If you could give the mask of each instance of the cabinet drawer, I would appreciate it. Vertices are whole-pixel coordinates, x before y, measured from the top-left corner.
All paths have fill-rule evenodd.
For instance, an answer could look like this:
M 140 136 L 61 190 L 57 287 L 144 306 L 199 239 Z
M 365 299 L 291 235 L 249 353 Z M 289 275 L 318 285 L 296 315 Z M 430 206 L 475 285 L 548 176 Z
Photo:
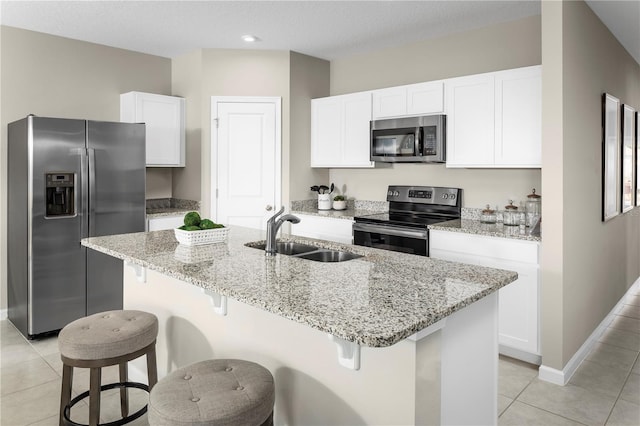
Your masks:
M 482 236 L 445 231 L 431 230 L 429 240 L 430 250 L 463 253 L 468 255 L 500 259 L 505 261 L 539 264 L 539 243 L 530 241 L 512 240 L 496 237 Z
M 183 215 L 179 216 L 170 216 L 154 218 L 149 218 L 147 221 L 147 230 L 152 231 L 172 229 L 182 226 L 184 223 Z

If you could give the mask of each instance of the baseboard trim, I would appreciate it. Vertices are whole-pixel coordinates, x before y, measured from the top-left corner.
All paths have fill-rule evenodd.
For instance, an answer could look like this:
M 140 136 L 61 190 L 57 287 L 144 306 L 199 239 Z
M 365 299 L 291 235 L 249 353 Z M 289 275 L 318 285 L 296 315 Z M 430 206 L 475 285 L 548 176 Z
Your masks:
M 0 320 L 4 320 L 8 319 L 8 309 L 1 309 L 0 312 Z
M 627 291 L 605 318 L 601 322 L 565 366 L 562 370 L 555 369 L 544 365 L 540 365 L 538 379 L 562 386 L 567 384 L 577 369 L 599 339 L 613 320 L 615 315 L 621 310 L 628 295 L 635 291 L 637 287 L 640 287 L 640 277 Z
M 500 344 L 499 347 L 499 353 L 508 357 L 513 358 L 532 364 L 540 366 L 541 362 L 541 355 L 531 353 L 504 345 Z

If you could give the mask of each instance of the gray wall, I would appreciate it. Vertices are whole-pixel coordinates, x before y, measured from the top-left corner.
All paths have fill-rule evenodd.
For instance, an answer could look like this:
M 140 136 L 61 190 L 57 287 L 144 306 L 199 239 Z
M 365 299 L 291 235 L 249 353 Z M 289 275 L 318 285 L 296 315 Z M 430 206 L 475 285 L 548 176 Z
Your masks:
M 7 124 L 31 113 L 36 115 L 69 118 L 80 118 L 109 121 L 119 121 L 119 94 L 134 90 L 165 94 L 171 94 L 171 63 L 169 59 L 9 27 L 1 26 L 1 54 L 0 148 L 0 266 L 1 296 L 0 309 L 6 309 L 6 198 Z M 155 169 L 148 178 L 147 185 L 148 193 L 162 195 L 166 194 L 164 183 L 171 180 L 171 174 Z
M 602 165 L 601 96 L 604 91 L 637 109 L 640 109 L 640 66 L 625 50 L 585 3 L 581 2 L 542 2 L 543 98 L 543 201 L 544 234 L 542 258 L 542 336 L 543 364 L 554 369 L 562 369 L 630 286 L 640 275 L 640 206 L 603 224 L 601 220 L 601 171 Z
M 203 70 L 202 59 L 202 50 L 197 50 L 176 58 L 172 58 L 172 95 L 185 97 L 185 124 L 186 130 L 185 145 L 185 167 L 173 169 L 172 196 L 176 198 L 190 200 L 201 200 L 201 194 L 202 148 L 202 130 L 209 122 L 209 118 L 204 113 L 209 111 L 209 107 L 206 102 L 206 97 L 202 91 Z
M 187 160 L 185 169 L 175 169 L 173 176 L 173 197 L 178 198 L 201 200 L 203 213 L 209 215 L 211 200 L 211 96 L 273 96 L 282 98 L 282 202 L 288 207 L 290 199 L 307 198 L 308 188 L 315 183 L 328 181 L 328 171 L 310 169 L 310 98 L 327 96 L 329 91 L 329 62 L 294 52 L 220 49 L 202 49 L 172 60 L 173 95 L 185 96 L 187 105 Z
M 331 95 L 347 93 L 492 71 L 541 64 L 541 40 L 540 16 L 520 20 L 372 53 L 331 61 Z M 330 169 L 330 181 L 341 187 L 346 187 L 347 196 L 363 200 L 385 200 L 387 184 L 422 184 L 460 187 L 464 189 L 464 207 L 483 207 L 487 204 L 503 207 L 509 199 L 524 200 L 534 187 L 544 196 L 544 190 L 541 191 L 541 169 L 448 169 L 443 165 L 407 164 L 395 164 L 387 167 L 379 166 L 375 169 Z
M 291 127 L 291 140 L 289 156 L 286 162 L 289 166 L 289 176 L 286 180 L 290 182 L 290 200 L 299 200 L 309 198 L 309 186 L 326 184 L 329 180 L 329 174 L 327 169 L 318 169 L 310 167 L 311 104 L 310 100 L 314 98 L 328 96 L 329 92 L 329 62 L 324 60 L 291 51 L 290 60 Z

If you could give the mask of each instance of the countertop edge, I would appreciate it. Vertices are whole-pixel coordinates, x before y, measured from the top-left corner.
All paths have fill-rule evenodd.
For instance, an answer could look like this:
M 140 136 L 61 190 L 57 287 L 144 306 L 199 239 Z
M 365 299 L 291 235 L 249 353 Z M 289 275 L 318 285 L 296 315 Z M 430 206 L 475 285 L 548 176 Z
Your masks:
M 310 327 L 316 330 L 334 335 L 348 341 L 370 347 L 385 347 L 390 346 L 403 340 L 465 307 L 481 299 L 507 285 L 517 279 L 517 274 L 511 271 L 511 276 L 504 275 L 501 280 L 497 277 L 491 279 L 491 284 L 485 284 L 489 287 L 444 309 L 426 319 L 418 320 L 399 331 L 389 331 L 389 333 L 359 335 L 354 332 L 350 333 L 342 332 L 312 321 L 304 315 L 286 311 L 279 306 L 270 306 L 262 301 L 210 282 L 201 280 L 187 274 L 149 262 L 143 259 L 125 254 L 94 243 L 95 238 L 82 239 L 82 245 L 89 248 L 122 260 L 128 263 L 138 265 L 207 290 L 213 291 L 225 296 L 233 298 L 238 301 Z M 375 259 L 379 252 L 384 252 L 384 257 L 389 257 L 390 261 L 397 254 L 381 250 L 358 247 L 356 248 L 371 252 L 371 259 Z M 302 237 L 288 236 L 282 240 L 304 242 L 313 241 L 317 243 L 324 243 L 319 240 L 312 240 Z M 324 242 L 327 248 L 334 248 L 336 243 Z M 482 270 L 496 268 L 487 268 L 469 265 L 464 265 Z M 435 262 L 456 263 L 442 260 L 431 259 Z M 151 233 L 137 233 L 144 235 Z
M 502 238 L 509 240 L 515 240 L 537 242 L 541 242 L 541 235 L 537 234 L 531 234 L 529 230 L 521 231 L 518 226 L 513 227 L 500 224 L 486 224 L 476 220 L 464 219 L 457 219 L 451 221 L 428 225 L 428 230 L 435 230 L 483 236 Z

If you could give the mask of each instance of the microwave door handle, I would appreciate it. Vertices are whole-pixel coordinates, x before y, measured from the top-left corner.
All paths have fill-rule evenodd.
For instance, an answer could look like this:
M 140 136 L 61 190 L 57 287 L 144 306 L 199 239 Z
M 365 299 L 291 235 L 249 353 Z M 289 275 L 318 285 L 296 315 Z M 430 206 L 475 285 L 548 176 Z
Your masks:
M 414 155 L 421 156 L 422 156 L 423 152 L 422 145 L 422 129 L 421 127 L 417 127 L 415 133 L 415 138 Z

